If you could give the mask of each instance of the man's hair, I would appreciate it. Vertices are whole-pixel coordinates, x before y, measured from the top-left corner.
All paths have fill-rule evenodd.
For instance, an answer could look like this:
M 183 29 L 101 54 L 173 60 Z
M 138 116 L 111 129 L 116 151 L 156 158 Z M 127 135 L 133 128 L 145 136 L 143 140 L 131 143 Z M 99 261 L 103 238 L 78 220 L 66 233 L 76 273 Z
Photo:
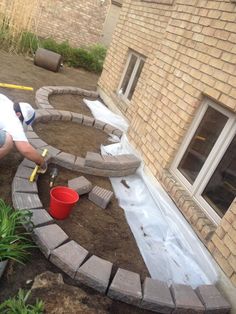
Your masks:
M 19 118 L 22 123 L 24 120 L 24 118 L 20 107 L 19 103 L 14 103 L 13 107 L 15 112 L 18 113 L 22 114 L 21 115 Z

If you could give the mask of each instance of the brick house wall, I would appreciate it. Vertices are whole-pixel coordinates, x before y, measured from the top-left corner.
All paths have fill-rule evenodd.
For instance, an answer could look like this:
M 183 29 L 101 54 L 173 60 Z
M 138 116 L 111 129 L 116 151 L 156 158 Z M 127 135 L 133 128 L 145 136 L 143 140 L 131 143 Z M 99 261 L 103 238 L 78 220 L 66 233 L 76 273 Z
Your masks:
M 102 35 L 103 26 L 107 12 L 110 5 L 110 0 L 84 0 L 80 1 L 72 0 L 56 0 L 49 1 L 45 0 L 41 0 L 39 9 L 40 19 L 38 22 L 38 35 L 45 37 L 51 37 L 60 42 L 68 40 L 71 45 L 76 46 L 87 46 L 99 43 Z
M 170 171 L 170 167 L 191 124 L 199 109 L 204 98 L 208 97 L 221 106 L 235 113 L 236 109 L 236 22 L 236 5 L 235 1 L 203 0 L 188 1 L 184 0 L 125 0 L 120 15 L 99 83 L 100 94 L 106 103 L 120 111 L 130 122 L 128 136 L 131 143 L 141 154 L 145 164 L 162 184 L 203 242 L 208 248 L 212 255 L 236 287 L 236 201 L 234 201 L 219 224 L 215 224 L 193 199 L 189 193 Z M 127 104 L 117 92 L 128 57 L 131 50 L 145 57 L 145 62 L 131 101 Z

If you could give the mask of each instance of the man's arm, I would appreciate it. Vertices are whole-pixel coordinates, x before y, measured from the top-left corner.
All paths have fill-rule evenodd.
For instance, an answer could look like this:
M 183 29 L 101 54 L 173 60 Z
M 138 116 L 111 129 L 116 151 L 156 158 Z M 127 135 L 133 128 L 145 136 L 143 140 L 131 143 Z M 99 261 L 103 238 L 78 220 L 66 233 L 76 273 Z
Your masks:
M 41 167 L 44 166 L 45 162 L 44 158 L 39 154 L 29 142 L 23 141 L 15 141 L 14 143 L 18 151 L 25 157 L 30 160 L 34 162 Z

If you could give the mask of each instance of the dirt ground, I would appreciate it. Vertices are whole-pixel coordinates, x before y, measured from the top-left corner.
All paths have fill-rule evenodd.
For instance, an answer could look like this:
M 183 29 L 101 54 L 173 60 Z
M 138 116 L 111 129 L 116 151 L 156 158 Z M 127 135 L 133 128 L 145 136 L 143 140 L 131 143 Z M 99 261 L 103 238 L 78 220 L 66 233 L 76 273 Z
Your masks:
M 126 222 L 123 210 L 119 206 L 115 196 L 105 211 L 88 201 L 87 196 L 82 196 L 73 211 L 69 219 L 58 223 L 70 237 L 78 242 L 92 253 L 109 260 L 114 263 L 115 267 L 120 267 L 140 273 L 142 278 L 149 274 L 139 252 L 132 234 Z M 16 84 L 34 87 L 34 92 L 1 88 L 0 92 L 4 94 L 13 100 L 30 102 L 34 106 L 34 94 L 37 89 L 46 85 L 65 85 L 76 86 L 92 90 L 96 89 L 98 76 L 81 70 L 65 68 L 59 73 L 53 73 L 35 66 L 32 61 L 21 56 L 13 56 L 0 52 L 1 66 L 0 82 Z M 100 131 L 90 128 L 63 122 L 40 124 L 35 127 L 36 132 L 48 143 L 65 151 L 84 156 L 87 151 L 98 151 L 100 144 L 107 144 L 107 135 Z M 30 261 L 25 265 L 11 263 L 0 282 L 0 301 L 14 295 L 20 287 L 30 289 L 31 281 L 37 275 L 45 271 L 60 272 L 57 268 L 47 261 L 38 249 L 33 249 Z M 14 151 L 0 162 L 0 195 L 7 203 L 11 203 L 11 183 L 17 167 L 22 159 L 18 152 Z M 71 110 L 91 115 L 88 108 L 83 104 L 81 96 L 64 95 L 51 97 L 50 102 L 58 109 Z M 113 300 L 111 305 L 103 313 L 148 313 L 148 312 Z M 49 205 L 49 188 L 48 181 L 52 165 L 50 165 L 48 173 L 39 179 L 39 194 L 46 209 Z M 81 174 L 60 168 L 56 184 L 67 185 L 68 180 Z M 112 189 L 109 179 L 85 175 L 92 183 L 108 189 Z M 104 305 L 100 298 L 94 298 L 93 309 L 104 309 Z M 84 292 L 90 297 L 97 293 L 88 288 L 82 287 Z M 69 284 L 74 284 L 68 276 L 63 275 L 65 282 Z

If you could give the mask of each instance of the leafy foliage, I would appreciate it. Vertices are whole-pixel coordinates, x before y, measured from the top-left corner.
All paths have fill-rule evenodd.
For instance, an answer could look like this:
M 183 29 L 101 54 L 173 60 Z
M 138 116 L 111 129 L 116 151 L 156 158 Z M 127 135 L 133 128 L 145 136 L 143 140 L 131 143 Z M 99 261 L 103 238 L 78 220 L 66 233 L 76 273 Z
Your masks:
M 28 304 L 27 300 L 28 300 L 30 293 L 30 291 L 27 292 L 21 289 L 18 292 L 17 296 L 9 299 L 3 302 L 0 306 L 0 313 L 3 314 L 43 314 L 44 308 L 44 304 L 42 300 L 36 300 L 35 304 L 34 305 Z
M 33 247 L 33 246 L 27 237 L 28 234 L 24 232 L 21 232 L 22 224 L 31 224 L 31 216 L 32 216 L 30 212 L 25 210 L 15 211 L 0 198 L 0 261 L 3 261 L 7 259 L 11 259 L 16 261 L 22 263 L 26 260 L 29 254 L 28 249 Z

